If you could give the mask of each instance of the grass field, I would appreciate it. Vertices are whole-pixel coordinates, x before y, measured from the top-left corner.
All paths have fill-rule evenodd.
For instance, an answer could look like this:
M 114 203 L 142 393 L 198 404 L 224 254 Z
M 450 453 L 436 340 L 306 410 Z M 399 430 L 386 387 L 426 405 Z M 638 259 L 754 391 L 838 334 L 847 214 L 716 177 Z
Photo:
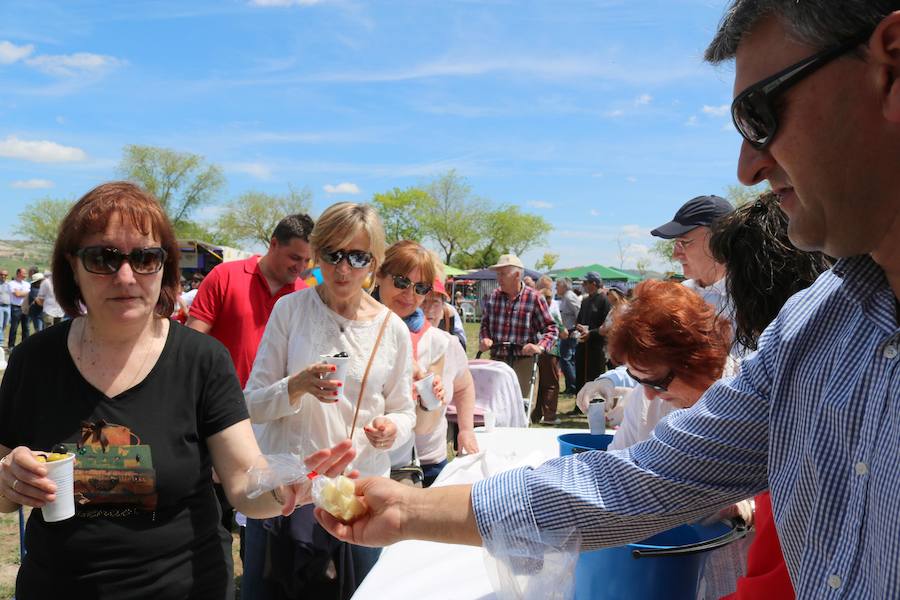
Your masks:
M 16 513 L 0 515 L 0 599 L 6 600 L 12 597 L 14 590 L 14 582 L 19 563 L 18 518 Z M 476 356 L 479 323 L 467 323 L 464 325 L 467 336 L 467 353 L 470 359 Z M 233 546 L 236 586 L 237 590 L 236 599 L 240 599 L 240 587 L 242 571 L 242 565 L 238 553 L 239 544 L 236 533 Z M 588 428 L 587 419 L 582 415 L 575 417 L 561 417 L 562 421 L 561 427 L 574 428 Z M 561 395 L 559 399 L 559 410 L 560 414 L 570 411 L 575 406 L 575 397 L 570 395 Z

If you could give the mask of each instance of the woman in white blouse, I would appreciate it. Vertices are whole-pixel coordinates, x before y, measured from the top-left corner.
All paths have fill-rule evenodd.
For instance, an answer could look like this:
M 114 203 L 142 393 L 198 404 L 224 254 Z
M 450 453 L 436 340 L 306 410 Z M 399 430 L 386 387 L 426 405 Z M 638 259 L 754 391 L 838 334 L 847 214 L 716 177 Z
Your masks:
M 384 259 L 384 231 L 379 217 L 370 205 L 339 202 L 326 210 L 316 224 L 309 240 L 322 274 L 322 284 L 282 297 L 276 304 L 267 324 L 244 394 L 262 452 L 308 455 L 311 448 L 329 448 L 336 442 L 351 437 L 359 455 L 354 465 L 364 475 L 388 476 L 390 469 L 389 451 L 410 439 L 415 422 L 415 407 L 412 397 L 412 353 L 409 333 L 402 320 L 366 293 L 363 286 Z M 352 550 L 355 579 L 357 586 L 377 559 L 379 550 L 353 546 Z M 321 359 L 344 352 L 350 357 L 343 384 L 329 377 L 335 370 Z M 246 552 L 264 552 L 265 537 L 255 526 L 252 532 L 248 524 Z M 311 510 L 298 516 L 313 522 Z M 371 364 L 360 392 L 371 356 Z M 358 417 L 354 417 L 359 400 Z
M 470 453 L 478 452 L 478 448 L 473 429 L 473 417 L 475 394 L 474 385 L 465 353 L 456 337 L 430 324 L 421 307 L 424 301 L 432 291 L 437 273 L 432 254 L 420 245 L 411 241 L 400 241 L 391 246 L 386 252 L 384 261 L 377 271 L 377 283 L 381 302 L 404 320 L 409 330 L 413 348 L 415 379 L 419 379 L 431 372 L 440 377 L 445 399 L 452 399 L 457 408 L 459 427 L 458 442 L 461 450 Z M 420 401 L 416 407 L 415 448 L 424 472 L 424 486 L 428 487 L 447 463 L 447 421 L 445 417 L 447 402 L 442 402 L 439 408 L 428 410 Z M 413 439 L 392 451 L 393 464 L 398 465 L 408 464 L 413 446 Z

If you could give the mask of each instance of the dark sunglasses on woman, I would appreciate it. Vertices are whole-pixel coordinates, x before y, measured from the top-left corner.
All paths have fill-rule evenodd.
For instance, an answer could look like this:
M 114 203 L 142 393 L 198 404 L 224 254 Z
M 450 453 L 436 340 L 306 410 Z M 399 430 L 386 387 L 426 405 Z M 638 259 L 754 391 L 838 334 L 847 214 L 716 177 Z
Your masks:
M 655 380 L 647 379 L 643 379 L 636 376 L 627 368 L 626 369 L 627 374 L 633 379 L 640 384 L 649 387 L 658 392 L 663 392 L 668 391 L 668 386 L 671 384 L 675 377 L 675 373 L 672 369 L 665 377 Z
M 772 141 L 778 128 L 777 98 L 792 86 L 833 60 L 855 48 L 867 40 L 871 34 L 870 30 L 833 47 L 829 48 L 792 65 L 781 71 L 750 86 L 741 92 L 734 100 L 731 107 L 733 121 L 739 133 L 750 145 L 759 150 L 766 148 Z
M 350 267 L 357 269 L 365 268 L 370 264 L 373 258 L 369 252 L 358 250 L 335 250 L 333 251 L 326 251 L 321 254 L 321 259 L 328 264 L 338 266 L 342 260 L 346 259 Z
M 428 283 L 420 282 L 414 284 L 409 278 L 397 275 L 393 275 L 392 278 L 394 287 L 400 290 L 404 290 L 410 287 L 410 285 L 414 285 L 414 291 L 417 295 L 424 296 L 430 292 L 432 288 L 432 284 Z
M 80 259 L 85 270 L 94 274 L 107 275 L 116 274 L 124 262 L 128 262 L 133 272 L 139 274 L 153 274 L 159 272 L 163 267 L 168 253 L 162 247 L 137 248 L 125 253 L 114 247 L 96 246 L 90 246 L 79 249 L 75 254 Z

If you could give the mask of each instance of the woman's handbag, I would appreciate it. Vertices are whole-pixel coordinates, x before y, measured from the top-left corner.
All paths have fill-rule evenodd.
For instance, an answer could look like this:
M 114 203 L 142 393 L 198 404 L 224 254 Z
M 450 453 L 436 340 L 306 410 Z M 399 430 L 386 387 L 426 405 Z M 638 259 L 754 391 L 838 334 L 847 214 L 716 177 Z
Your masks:
M 421 465 L 416 453 L 414 444 L 411 451 L 411 456 L 409 464 L 403 466 L 391 468 L 390 477 L 395 481 L 414 487 L 423 487 L 424 473 Z

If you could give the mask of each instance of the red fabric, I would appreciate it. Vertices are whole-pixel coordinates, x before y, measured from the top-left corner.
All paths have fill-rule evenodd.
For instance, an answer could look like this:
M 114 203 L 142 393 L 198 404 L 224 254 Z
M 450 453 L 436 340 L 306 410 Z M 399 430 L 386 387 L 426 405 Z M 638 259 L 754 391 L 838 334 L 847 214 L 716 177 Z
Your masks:
M 268 283 L 259 268 L 259 255 L 245 260 L 219 264 L 204 278 L 190 308 L 190 316 L 211 325 L 210 334 L 224 344 L 231 355 L 242 389 L 249 377 L 258 347 L 268 319 L 277 300 L 287 294 L 308 287 L 300 277 L 293 284 L 284 286 L 272 296 Z
M 756 508 L 754 520 L 756 531 L 754 540 L 749 549 L 746 575 L 738 580 L 736 592 L 723 598 L 723 600 L 793 600 L 795 596 L 783 555 L 775 526 L 769 491 L 755 497 Z
M 479 335 L 480 339 L 489 338 L 493 341 L 492 358 L 501 358 L 507 356 L 507 349 L 500 343 L 509 342 L 518 347 L 513 350 L 513 354 L 518 357 L 524 356 L 521 349 L 527 343 L 535 343 L 541 346 L 544 351 L 550 351 L 559 335 L 556 323 L 550 315 L 548 306 L 542 295 L 528 286 L 521 285 L 520 291 L 514 298 L 510 298 L 499 288 L 495 289 L 484 308 Z

